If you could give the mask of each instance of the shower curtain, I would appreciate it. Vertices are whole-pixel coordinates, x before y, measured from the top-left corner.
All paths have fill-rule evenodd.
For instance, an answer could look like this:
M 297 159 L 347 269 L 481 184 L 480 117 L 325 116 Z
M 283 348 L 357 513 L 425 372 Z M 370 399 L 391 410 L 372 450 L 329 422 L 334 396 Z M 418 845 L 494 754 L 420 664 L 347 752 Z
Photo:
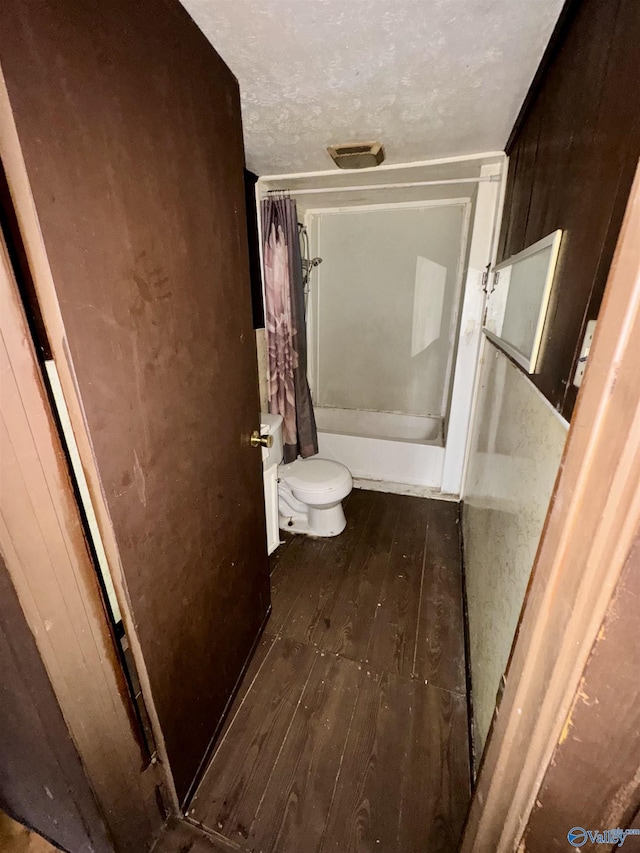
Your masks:
M 316 425 L 307 378 L 307 348 L 302 266 L 299 241 L 296 201 L 285 197 L 270 197 L 262 201 L 262 231 L 265 295 L 265 314 L 268 348 L 268 387 L 270 411 L 283 416 L 284 462 L 291 462 L 299 456 L 307 457 L 318 453 Z

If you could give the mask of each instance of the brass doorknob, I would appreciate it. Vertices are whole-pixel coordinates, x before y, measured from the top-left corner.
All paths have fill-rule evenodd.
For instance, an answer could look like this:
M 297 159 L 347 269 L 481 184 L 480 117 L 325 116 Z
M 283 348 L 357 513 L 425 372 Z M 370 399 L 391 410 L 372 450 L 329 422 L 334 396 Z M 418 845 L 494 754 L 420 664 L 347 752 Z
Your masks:
M 256 447 L 262 447 L 271 448 L 273 444 L 273 436 L 270 434 L 265 435 L 261 435 L 257 429 L 252 434 L 250 440 L 251 446 Z

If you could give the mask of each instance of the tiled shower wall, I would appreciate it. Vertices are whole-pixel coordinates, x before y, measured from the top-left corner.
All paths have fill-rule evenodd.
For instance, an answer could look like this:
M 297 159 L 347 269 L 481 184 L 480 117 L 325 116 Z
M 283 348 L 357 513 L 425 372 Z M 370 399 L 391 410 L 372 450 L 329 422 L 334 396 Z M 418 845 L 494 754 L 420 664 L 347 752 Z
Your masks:
M 481 366 L 480 388 L 472 437 L 471 453 L 464 498 L 463 525 L 465 565 L 469 620 L 470 654 L 475 728 L 476 761 L 480 759 L 489 730 L 501 677 L 506 667 L 516 627 L 567 434 L 567 424 L 542 396 L 527 376 L 487 340 Z

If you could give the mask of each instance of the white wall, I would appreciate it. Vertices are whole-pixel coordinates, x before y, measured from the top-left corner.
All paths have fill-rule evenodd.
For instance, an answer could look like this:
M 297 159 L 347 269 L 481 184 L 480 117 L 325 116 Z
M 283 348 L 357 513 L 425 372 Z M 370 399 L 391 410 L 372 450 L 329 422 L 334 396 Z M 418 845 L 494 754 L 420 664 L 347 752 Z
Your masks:
M 258 373 L 258 377 L 260 404 L 260 412 L 269 412 L 268 379 L 268 346 L 267 342 L 266 329 L 256 329 L 256 342 Z
M 324 261 L 312 276 L 314 329 L 311 337 L 316 345 L 314 400 L 320 406 L 423 415 L 442 415 L 455 330 L 453 324 L 461 275 L 461 246 L 466 236 L 469 203 L 449 203 L 445 205 L 318 214 L 317 219 L 317 252 Z
M 477 762 L 481 755 L 490 726 L 501 676 L 506 668 L 515 631 L 566 438 L 567 424 L 533 385 L 527 376 L 493 345 L 486 340 L 481 365 L 480 384 L 471 443 L 471 451 L 464 498 L 463 524 L 466 585 L 468 603 L 470 652 Z

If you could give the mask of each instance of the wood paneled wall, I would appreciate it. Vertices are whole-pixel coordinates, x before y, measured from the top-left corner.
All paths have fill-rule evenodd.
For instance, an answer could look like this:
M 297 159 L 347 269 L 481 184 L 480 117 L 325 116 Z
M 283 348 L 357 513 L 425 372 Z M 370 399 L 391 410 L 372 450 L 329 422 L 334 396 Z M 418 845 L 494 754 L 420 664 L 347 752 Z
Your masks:
M 570 419 L 578 391 L 571 383 L 587 320 L 597 316 L 640 150 L 640 13 L 636 0 L 575 0 L 563 16 L 507 147 L 510 163 L 499 254 L 503 260 L 558 228 L 565 230 L 554 297 L 546 330 L 540 371 L 532 380 L 565 418 Z
M 71 852 L 108 851 L 110 845 L 88 781 L 68 731 L 33 636 L 28 626 L 3 558 L 0 553 L 0 669 L 2 681 L 0 689 L 0 807 L 45 836 L 53 838 Z
M 484 755 L 460 853 L 567 850 L 567 830 L 584 820 L 587 829 L 639 826 L 637 755 L 638 704 L 637 579 L 634 575 L 640 537 L 640 389 L 638 378 L 640 346 L 640 167 L 606 286 L 599 323 L 538 552 L 508 670 L 503 698 Z M 561 828 L 560 845 L 535 844 L 532 833 L 521 839 L 530 814 L 547 838 L 553 812 L 568 822 Z M 554 797 L 550 778 L 558 773 L 564 797 Z M 544 800 L 550 810 L 541 825 L 535 814 Z M 581 765 L 566 771 L 576 754 L 581 753 Z M 637 759 L 630 772 L 628 757 Z M 574 804 L 565 806 L 571 793 Z M 628 841 L 623 849 L 636 849 Z

